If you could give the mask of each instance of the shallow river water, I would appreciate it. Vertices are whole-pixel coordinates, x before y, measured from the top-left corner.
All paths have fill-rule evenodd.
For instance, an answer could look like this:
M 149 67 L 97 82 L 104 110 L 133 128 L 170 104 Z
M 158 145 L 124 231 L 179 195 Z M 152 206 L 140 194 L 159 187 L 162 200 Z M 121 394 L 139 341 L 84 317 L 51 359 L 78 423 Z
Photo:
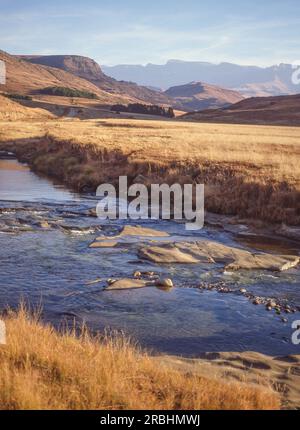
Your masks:
M 42 305 L 44 318 L 57 325 L 66 320 L 85 321 L 92 330 L 114 329 L 123 331 L 144 346 L 154 351 L 191 356 L 207 351 L 257 351 L 273 355 L 281 355 L 300 352 L 299 347 L 291 344 L 292 322 L 300 318 L 300 312 L 281 315 L 266 311 L 265 306 L 256 306 L 240 292 L 241 287 L 260 297 L 273 297 L 284 301 L 293 307 L 300 307 L 300 269 L 296 268 L 282 273 L 262 271 L 244 271 L 226 274 L 221 266 L 203 265 L 158 265 L 138 259 L 137 248 L 144 239 L 133 239 L 115 248 L 92 249 L 88 247 L 99 234 L 111 234 L 121 229 L 122 221 L 102 222 L 91 214 L 97 203 L 93 198 L 72 193 L 66 189 L 34 174 L 25 166 L 12 159 L 0 162 L 0 311 L 7 306 L 16 307 L 22 298 L 34 306 Z M 197 232 L 187 232 L 183 224 L 170 221 L 141 221 L 137 223 L 168 232 L 174 240 L 199 240 L 204 238 L 247 249 L 265 247 L 264 241 L 253 243 L 239 241 L 235 232 L 209 227 Z M 169 292 L 154 288 L 135 289 L 124 291 L 103 291 L 107 278 L 131 277 L 134 270 L 155 272 L 173 279 L 176 287 Z M 205 282 L 213 285 L 223 281 L 233 291 L 227 294 L 197 289 L 198 283 Z M 268 252 L 276 252 L 276 247 L 280 247 L 282 253 L 299 253 L 299 246 L 279 240 Z

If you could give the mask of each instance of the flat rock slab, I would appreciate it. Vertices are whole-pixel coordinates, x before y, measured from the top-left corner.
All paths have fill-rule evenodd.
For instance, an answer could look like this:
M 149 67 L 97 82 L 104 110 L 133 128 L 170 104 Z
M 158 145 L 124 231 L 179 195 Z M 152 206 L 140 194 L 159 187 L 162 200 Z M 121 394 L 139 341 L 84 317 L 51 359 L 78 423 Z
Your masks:
M 166 232 L 162 231 L 144 227 L 138 226 L 132 226 L 126 225 L 128 226 L 125 226 L 120 234 L 120 236 L 133 236 L 154 237 L 167 237 L 170 235 Z
M 186 358 L 171 356 L 159 356 L 155 358 L 160 366 L 163 364 L 185 374 L 190 373 L 201 376 L 206 377 L 218 378 L 219 380 L 234 381 L 239 381 L 243 383 L 257 384 L 259 387 L 272 385 L 276 387 L 282 399 L 284 409 L 300 409 L 300 355 L 294 355 L 283 357 L 273 357 L 254 352 L 225 352 L 223 353 L 208 353 L 200 354 L 200 358 Z M 282 389 L 283 384 L 285 389 Z
M 287 270 L 298 265 L 300 261 L 300 256 L 282 255 L 276 255 L 264 253 L 252 253 L 246 250 L 227 246 L 217 242 L 209 241 L 199 241 L 195 242 L 185 242 L 173 243 L 165 245 L 147 246 L 141 247 L 139 251 L 139 256 L 155 263 L 166 264 L 186 264 L 223 263 L 226 270 L 231 271 L 242 269 L 253 270 L 261 270 L 282 271 Z
M 169 237 L 169 234 L 166 232 L 153 229 L 139 226 L 132 226 L 128 225 L 123 228 L 123 229 L 118 235 L 114 236 L 101 236 L 96 239 L 98 241 L 110 239 L 114 239 L 133 236 L 142 237 Z
M 93 248 L 113 248 L 117 246 L 118 242 L 113 240 L 102 240 L 100 241 L 98 240 L 94 242 L 88 247 Z
M 137 289 L 151 286 L 153 287 L 155 286 L 153 282 L 148 282 L 150 281 L 135 279 L 126 278 L 118 280 L 117 280 L 104 289 L 106 290 L 104 291 L 121 290 Z

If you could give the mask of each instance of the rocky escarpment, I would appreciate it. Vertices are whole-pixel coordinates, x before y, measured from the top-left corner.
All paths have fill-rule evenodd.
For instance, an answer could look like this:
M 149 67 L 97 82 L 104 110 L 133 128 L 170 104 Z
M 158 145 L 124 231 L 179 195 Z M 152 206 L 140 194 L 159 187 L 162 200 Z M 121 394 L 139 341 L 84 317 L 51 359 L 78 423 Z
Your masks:
M 174 105 L 174 100 L 170 97 L 160 92 L 143 87 L 131 82 L 118 81 L 104 74 L 101 69 L 98 63 L 92 59 L 87 57 L 75 55 L 51 55 L 49 56 L 21 56 L 19 57 L 31 63 L 60 69 L 70 73 L 93 84 L 102 90 L 112 94 L 117 94 L 130 97 L 134 99 L 154 104 Z

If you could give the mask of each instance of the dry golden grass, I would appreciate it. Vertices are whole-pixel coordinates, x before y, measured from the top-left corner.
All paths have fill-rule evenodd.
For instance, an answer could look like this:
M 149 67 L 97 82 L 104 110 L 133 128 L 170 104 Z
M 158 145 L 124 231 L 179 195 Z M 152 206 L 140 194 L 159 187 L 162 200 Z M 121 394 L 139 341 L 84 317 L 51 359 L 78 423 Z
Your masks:
M 94 188 L 102 181 L 115 181 L 120 174 L 128 175 L 131 180 L 139 174 L 145 175 L 147 183 L 156 182 L 205 183 L 207 187 L 206 203 L 207 209 L 218 212 L 268 220 L 296 224 L 300 223 L 300 128 L 289 127 L 242 125 L 199 124 L 173 121 L 116 119 L 105 119 L 81 121 L 68 119 L 57 121 L 22 123 L 6 123 L 0 133 L 0 142 L 19 140 L 16 150 L 22 155 L 30 152 L 29 162 L 38 170 L 53 175 L 80 189 L 85 185 Z M 28 138 L 36 138 L 35 142 L 28 143 Z
M 35 109 L 31 109 L 20 104 L 8 98 L 3 96 L 0 93 L 0 120 L 8 121 L 12 121 L 26 119 L 26 120 L 31 119 L 39 119 L 44 118 L 45 120 L 53 118 L 53 115 L 49 112 L 45 110 L 37 108 Z
M 59 334 L 49 326 L 41 325 L 35 317 L 30 317 L 22 306 L 18 313 L 9 313 L 5 320 L 7 325 L 7 345 L 0 347 L 0 409 L 190 409 L 276 409 L 280 407 L 279 397 L 269 387 L 233 382 L 227 383 L 210 376 L 206 378 L 179 371 L 160 364 L 155 360 L 132 346 L 122 338 L 116 339 L 107 338 L 101 341 L 91 337 L 85 329 L 77 338 L 74 332 Z

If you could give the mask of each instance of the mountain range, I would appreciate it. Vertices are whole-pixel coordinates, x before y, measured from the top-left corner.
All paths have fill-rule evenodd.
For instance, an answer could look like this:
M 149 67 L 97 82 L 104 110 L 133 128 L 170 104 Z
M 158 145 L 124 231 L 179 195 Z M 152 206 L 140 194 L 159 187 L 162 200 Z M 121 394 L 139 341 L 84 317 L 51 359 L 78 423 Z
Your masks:
M 232 89 L 241 93 L 246 97 L 260 96 L 258 97 L 295 94 L 300 92 L 300 86 L 293 83 L 292 78 L 295 68 L 289 64 L 281 64 L 268 67 L 248 66 L 226 63 L 215 64 L 207 62 L 203 62 L 171 60 L 163 65 L 148 64 L 146 65 L 128 65 L 102 66 L 103 71 L 108 75 L 116 79 L 120 79 L 129 80 L 141 85 L 159 88 L 164 91 L 173 86 L 179 86 L 194 81 L 200 81 L 228 89 Z
M 118 81 L 104 74 L 99 65 L 91 58 L 75 55 L 61 55 L 37 56 L 23 55 L 17 57 L 20 59 L 35 64 L 47 67 L 50 67 L 62 70 L 87 81 L 91 83 L 98 88 L 107 93 L 117 97 L 121 96 L 129 98 L 133 102 L 143 102 L 155 104 L 164 104 L 169 105 L 173 103 L 167 96 L 160 92 L 152 90 L 146 87 L 140 86 L 132 82 Z
M 106 75 L 95 61 L 87 57 L 75 55 L 25 55 L 13 56 L 0 50 L 0 60 L 5 61 L 7 72 L 6 86 L 1 85 L 1 90 L 13 93 L 19 93 L 49 100 L 49 96 L 43 97 L 46 87 L 63 87 L 92 93 L 97 97 L 97 104 L 111 105 L 118 103 L 126 104 L 133 103 L 143 103 L 167 106 L 171 106 L 180 111 L 190 111 L 211 108 L 224 107 L 236 102 L 243 98 L 239 93 L 197 81 L 186 85 L 172 88 L 164 92 L 142 86 L 123 80 L 119 81 Z
M 267 124 L 279 124 L 300 125 L 300 95 L 295 95 L 246 98 L 238 91 L 197 80 L 171 87 L 164 91 L 159 91 L 127 81 L 119 81 L 106 75 L 98 64 L 90 58 L 75 55 L 45 56 L 15 56 L 0 50 L 0 59 L 6 63 L 7 77 L 5 85 L 0 85 L 0 92 L 34 97 L 32 101 L 22 100 L 22 105 L 47 109 L 57 115 L 64 115 L 66 111 L 75 114 L 70 106 L 76 106 L 83 107 L 85 117 L 97 117 L 102 105 L 108 113 L 112 104 L 144 103 L 171 106 L 180 111 L 190 112 L 181 119 L 196 121 L 204 121 Z M 240 85 L 243 79 L 248 76 L 247 88 L 260 92 L 263 86 L 264 91 L 282 92 L 300 89 L 291 83 L 289 87 L 287 76 L 283 73 L 285 69 L 292 73 L 292 66 L 278 66 L 279 73 L 273 83 L 254 83 L 254 78 L 259 79 L 259 74 L 267 69 L 247 67 L 245 71 L 242 66 L 227 65 L 230 71 L 232 66 L 237 67 L 241 72 L 241 76 L 228 73 L 218 77 L 222 81 L 223 85 L 235 82 Z M 61 97 L 49 95 L 43 91 L 49 87 L 61 87 L 78 91 L 84 93 L 77 96 L 65 95 Z M 13 111 L 13 116 L 27 116 L 28 112 L 2 98 L 2 117 L 9 110 Z M 215 73 L 210 76 L 206 75 L 207 80 L 217 80 L 216 68 Z M 87 93 L 92 93 L 98 97 L 91 100 L 85 98 Z M 174 74 L 178 63 L 174 62 Z M 284 75 L 286 79 L 286 84 L 282 83 Z M 206 63 L 209 70 L 212 65 Z

